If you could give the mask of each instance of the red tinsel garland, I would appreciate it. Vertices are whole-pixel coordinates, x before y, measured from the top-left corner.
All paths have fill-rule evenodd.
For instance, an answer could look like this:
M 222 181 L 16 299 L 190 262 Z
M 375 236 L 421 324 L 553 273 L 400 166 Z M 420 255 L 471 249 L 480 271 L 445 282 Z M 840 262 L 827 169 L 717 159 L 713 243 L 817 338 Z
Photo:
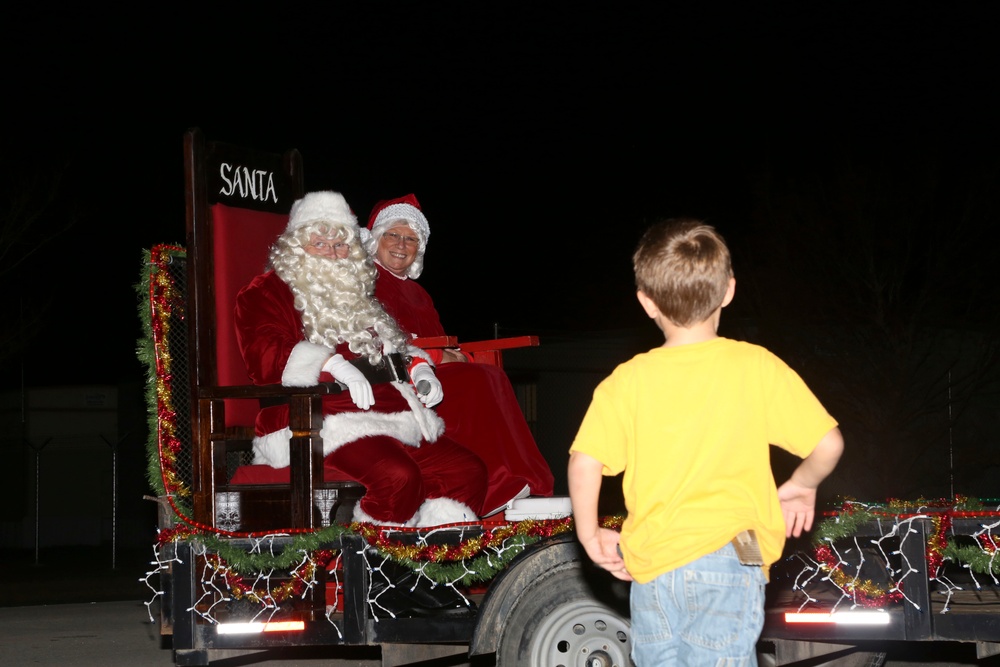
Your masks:
M 334 557 L 336 552 L 321 550 L 307 557 L 302 569 L 292 570 L 290 578 L 274 586 L 263 589 L 253 584 L 260 579 L 256 576 L 251 583 L 250 578 L 241 576 L 229 569 L 224 559 L 215 554 L 205 554 L 206 562 L 216 573 L 223 577 L 225 584 L 236 600 L 244 599 L 263 605 L 277 605 L 294 596 L 301 596 L 306 588 L 308 581 L 314 581 L 314 576 L 318 569 L 327 567 Z
M 902 591 L 898 588 L 890 592 L 879 587 L 869 580 L 859 581 L 843 572 L 838 566 L 839 560 L 832 548 L 826 544 L 815 548 L 815 556 L 822 570 L 827 573 L 831 582 L 843 591 L 852 597 L 855 603 L 866 608 L 877 608 L 901 601 L 903 597 Z
M 823 513 L 830 520 L 835 520 L 839 517 L 849 517 L 859 513 L 875 517 L 884 517 L 895 522 L 929 515 L 933 528 L 925 546 L 925 555 L 930 579 L 936 578 L 942 567 L 945 559 L 945 552 L 949 545 L 948 537 L 955 518 L 983 517 L 998 518 L 1000 514 L 997 510 L 967 509 L 968 504 L 978 505 L 979 501 L 973 504 L 969 497 L 959 495 L 952 499 L 942 498 L 930 500 L 921 498 L 916 501 L 907 501 L 891 498 L 883 505 L 860 503 L 851 499 L 845 501 L 838 511 Z M 830 581 L 855 599 L 856 603 L 868 607 L 878 607 L 901 601 L 903 597 L 901 582 L 889 593 L 867 580 L 859 581 L 840 570 L 838 556 L 828 543 L 820 543 L 814 550 L 814 555 L 822 571 L 827 573 Z M 978 540 L 984 550 L 990 553 L 994 552 L 1000 544 L 1000 539 L 988 534 L 980 534 Z

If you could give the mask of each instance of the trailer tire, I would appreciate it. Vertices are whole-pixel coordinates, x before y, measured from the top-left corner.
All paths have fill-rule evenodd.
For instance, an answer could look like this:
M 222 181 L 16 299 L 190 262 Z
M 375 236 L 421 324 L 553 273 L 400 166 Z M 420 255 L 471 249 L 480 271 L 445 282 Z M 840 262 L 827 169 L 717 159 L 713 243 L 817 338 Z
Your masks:
M 503 624 L 496 657 L 496 667 L 511 667 L 529 665 L 536 667 L 630 667 L 631 633 L 627 607 L 628 583 L 602 576 L 596 590 L 594 583 L 587 580 L 580 562 L 568 562 L 549 572 L 523 592 Z

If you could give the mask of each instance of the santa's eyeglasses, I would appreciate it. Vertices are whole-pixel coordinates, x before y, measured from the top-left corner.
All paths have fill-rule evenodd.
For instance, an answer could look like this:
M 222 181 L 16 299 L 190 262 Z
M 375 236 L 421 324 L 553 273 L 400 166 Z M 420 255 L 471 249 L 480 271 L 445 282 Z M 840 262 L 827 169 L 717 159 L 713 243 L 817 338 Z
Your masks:
M 404 236 L 392 231 L 387 231 L 381 236 L 391 244 L 397 244 L 401 242 L 406 246 L 412 246 L 418 244 L 420 240 L 416 237 L 410 236 Z
M 339 240 L 318 240 L 315 242 L 308 244 L 308 247 L 312 248 L 322 253 L 333 252 L 337 251 L 343 248 L 349 248 L 349 244 Z

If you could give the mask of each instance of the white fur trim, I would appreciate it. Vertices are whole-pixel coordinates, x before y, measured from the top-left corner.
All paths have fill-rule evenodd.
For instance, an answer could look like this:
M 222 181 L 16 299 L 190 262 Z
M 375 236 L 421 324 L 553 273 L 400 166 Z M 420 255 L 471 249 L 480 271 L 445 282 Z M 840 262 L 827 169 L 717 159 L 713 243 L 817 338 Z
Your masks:
M 406 523 L 399 523 L 387 521 L 380 521 L 373 518 L 361 509 L 360 504 L 356 504 L 353 511 L 353 520 L 357 522 L 366 523 L 370 523 L 378 525 L 405 527 L 413 527 L 417 525 L 419 514 L 419 510 Z
M 407 347 L 406 354 L 412 358 L 418 358 L 427 362 L 430 366 L 434 367 L 435 365 L 431 358 L 430 354 L 426 351 L 414 345 L 408 345 Z
M 253 445 L 254 456 L 253 463 L 268 465 L 275 468 L 282 468 L 290 465 L 290 440 L 293 432 L 287 428 L 254 438 Z
M 341 193 L 330 191 L 318 191 L 309 193 L 292 204 L 288 225 L 286 231 L 291 231 L 315 222 L 339 223 L 357 226 L 357 219 Z
M 368 436 L 381 435 L 390 436 L 410 446 L 419 447 L 423 436 L 419 424 L 410 412 L 382 413 L 371 411 L 360 411 L 333 414 L 325 416 L 320 434 L 323 440 L 323 455 L 327 455 L 344 445 Z
M 367 436 L 382 435 L 392 437 L 412 447 L 419 447 L 422 440 L 434 443 L 445 431 L 445 423 L 434 411 L 421 404 L 410 384 L 392 383 L 407 400 L 411 408 L 411 412 L 381 413 L 370 411 L 350 412 L 327 415 L 324 419 L 320 434 L 323 441 L 323 456 L 327 455 L 344 445 Z M 290 465 L 289 445 L 292 433 L 288 427 L 253 439 L 254 464 L 265 464 L 277 468 Z
M 421 527 L 434 526 L 446 524 L 476 521 L 478 518 L 471 508 L 463 503 L 449 498 L 435 498 L 424 501 L 416 514 L 417 520 L 416 526 Z
M 296 344 L 289 356 L 282 374 L 281 382 L 283 386 L 302 387 L 317 385 L 324 364 L 335 351 L 326 346 L 319 345 L 306 341 L 302 341 Z
M 422 434 L 423 438 L 429 442 L 435 442 L 445 432 L 445 424 L 442 418 L 434 411 L 426 406 L 420 401 L 412 384 L 408 383 L 392 383 L 395 387 L 407 401 L 410 407 L 411 413 Z

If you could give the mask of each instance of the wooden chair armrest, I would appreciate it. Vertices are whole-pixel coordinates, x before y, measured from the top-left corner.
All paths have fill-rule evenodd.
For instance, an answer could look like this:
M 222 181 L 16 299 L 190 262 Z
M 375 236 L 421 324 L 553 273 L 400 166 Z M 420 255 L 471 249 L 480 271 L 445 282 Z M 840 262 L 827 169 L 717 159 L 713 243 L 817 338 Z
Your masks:
M 462 350 L 472 353 L 485 350 L 498 350 L 539 345 L 539 340 L 537 336 L 522 336 L 458 343 L 458 338 L 454 336 L 436 336 L 432 337 L 418 337 L 413 340 L 414 345 L 423 349 L 446 348 L 461 347 Z
M 443 348 L 453 348 L 458 346 L 458 339 L 454 336 L 434 336 L 430 337 L 420 337 L 413 339 L 412 344 L 424 350 L 430 349 Z
M 324 395 L 340 393 L 344 389 L 338 383 L 332 382 L 306 387 L 288 387 L 281 385 L 243 385 L 221 386 L 204 386 L 199 388 L 200 398 L 209 399 L 253 399 L 286 398 L 291 396 L 317 394 Z
M 501 350 L 540 345 L 537 336 L 528 335 L 468 342 L 458 343 L 457 337 L 451 336 L 424 337 L 414 339 L 413 344 L 423 349 L 448 348 L 457 347 L 472 357 L 474 362 L 502 367 L 502 359 Z
M 345 385 L 335 382 L 327 382 L 307 387 L 289 387 L 277 384 L 259 385 L 204 386 L 199 388 L 199 398 L 208 399 L 286 399 L 291 396 L 308 395 L 327 395 L 340 393 L 346 389 Z M 384 362 L 374 368 L 365 357 L 352 360 L 351 364 L 358 368 L 371 383 L 394 382 L 405 382 L 409 380 L 405 361 L 399 352 L 384 356 Z
M 478 352 L 489 350 L 500 350 L 539 345 L 539 340 L 537 336 L 519 336 L 515 337 L 503 338 L 469 342 L 465 342 L 460 345 L 462 350 L 475 354 Z

